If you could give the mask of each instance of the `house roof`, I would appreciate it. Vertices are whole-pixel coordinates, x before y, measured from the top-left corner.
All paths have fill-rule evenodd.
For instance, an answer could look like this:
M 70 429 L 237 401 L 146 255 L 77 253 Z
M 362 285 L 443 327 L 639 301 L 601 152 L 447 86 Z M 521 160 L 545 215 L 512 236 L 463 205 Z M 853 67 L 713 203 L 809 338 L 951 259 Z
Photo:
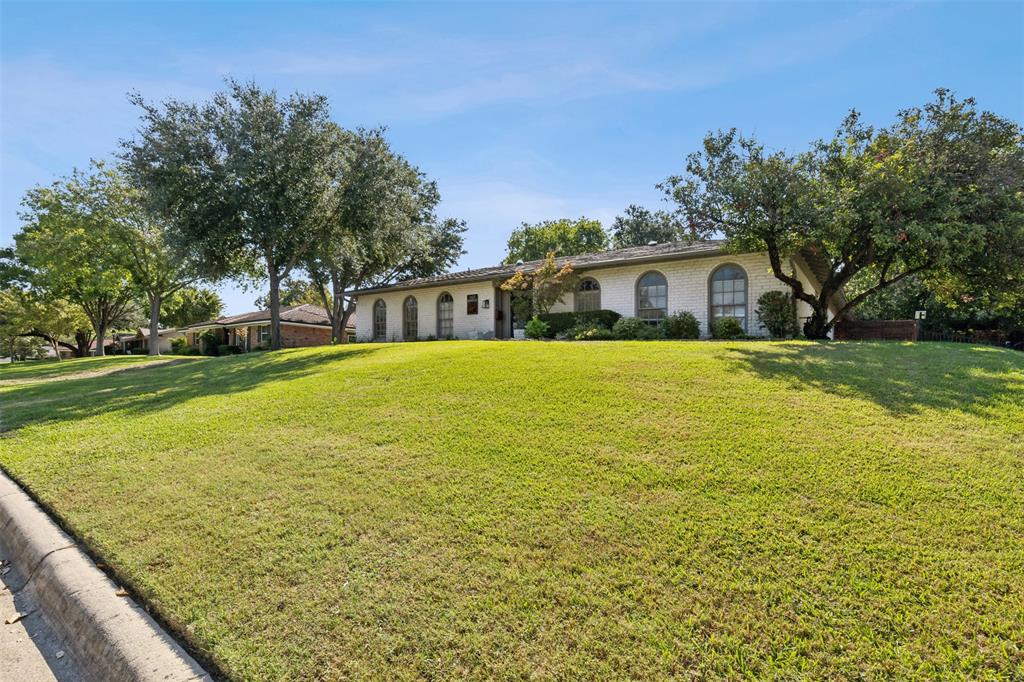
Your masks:
M 330 326 L 330 319 L 325 308 L 312 304 L 302 304 L 300 305 L 281 307 L 280 312 L 280 322 L 313 325 Z M 190 325 L 181 329 L 190 329 L 221 326 L 234 326 L 246 324 L 270 323 L 270 310 L 261 310 L 231 316 L 227 316 Z M 352 320 L 348 328 L 353 328 Z
M 601 252 L 556 258 L 556 264 L 560 266 L 566 262 L 571 262 L 576 270 L 604 266 L 681 259 L 712 255 L 722 252 L 725 240 L 704 240 L 672 242 L 610 250 Z M 379 292 L 413 289 L 442 284 L 471 282 L 510 277 L 518 270 L 531 271 L 543 263 L 543 259 L 523 263 L 464 270 L 428 277 L 405 280 L 389 286 L 367 288 L 350 292 L 356 296 Z

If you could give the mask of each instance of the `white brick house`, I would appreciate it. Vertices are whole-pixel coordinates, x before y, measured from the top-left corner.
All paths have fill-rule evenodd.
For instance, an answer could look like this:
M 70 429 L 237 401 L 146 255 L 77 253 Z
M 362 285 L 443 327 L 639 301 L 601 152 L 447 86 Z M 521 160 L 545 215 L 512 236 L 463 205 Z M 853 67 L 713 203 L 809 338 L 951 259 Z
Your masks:
M 598 309 L 612 310 L 626 317 L 658 318 L 675 312 L 688 311 L 698 317 L 704 337 L 710 334 L 709 319 L 728 315 L 740 318 L 749 334 L 760 335 L 766 333 L 755 312 L 757 298 L 767 290 L 787 290 L 786 286 L 772 275 L 767 253 L 727 253 L 722 241 L 678 242 L 629 248 L 556 259 L 559 265 L 568 260 L 579 277 L 578 289 L 550 312 Z M 403 281 L 390 286 L 355 291 L 358 341 L 399 341 L 417 338 L 499 339 L 513 337 L 513 329 L 526 321 L 512 319 L 510 295 L 499 286 L 518 269 L 533 270 L 541 261 L 461 271 L 432 277 Z M 798 276 L 808 292 L 817 292 L 820 267 L 811 251 L 789 256 L 786 268 Z M 798 303 L 798 318 L 810 316 L 809 305 Z

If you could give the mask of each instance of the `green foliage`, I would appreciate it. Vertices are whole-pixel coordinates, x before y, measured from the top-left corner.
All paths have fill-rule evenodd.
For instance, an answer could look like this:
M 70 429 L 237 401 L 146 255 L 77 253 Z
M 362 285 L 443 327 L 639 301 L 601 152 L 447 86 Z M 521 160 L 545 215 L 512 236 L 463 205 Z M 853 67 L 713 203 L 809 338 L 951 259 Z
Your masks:
M 647 324 L 639 318 L 633 317 L 622 317 L 613 324 L 612 330 L 616 338 L 623 340 L 635 339 L 641 327 Z
M 170 344 L 172 354 L 181 355 L 185 354 L 190 348 L 187 338 L 183 336 L 171 339 Z
M 51 299 L 63 299 L 80 307 L 98 337 L 104 338 L 108 331 L 134 312 L 136 287 L 125 264 L 128 259 L 125 240 L 121 236 L 121 224 L 133 217 L 123 197 L 125 189 L 117 173 L 100 164 L 94 164 L 88 173 L 77 171 L 47 187 L 37 187 L 28 191 L 23 200 L 23 228 L 14 236 L 16 259 L 23 267 L 33 288 Z M 97 353 L 103 354 L 102 344 L 97 344 Z
M 693 313 L 686 311 L 679 311 L 675 313 L 667 316 L 660 322 L 666 338 L 673 339 L 698 339 L 700 336 L 700 325 L 696 317 Z
M 220 317 L 223 310 L 223 303 L 218 293 L 211 289 L 191 287 L 185 287 L 175 292 L 163 300 L 161 307 L 161 321 L 167 328 L 176 328 L 207 321 Z
M 610 329 L 622 315 L 612 310 L 596 310 L 598 311 L 549 313 L 538 316 L 549 325 L 549 337 L 556 337 L 575 327 L 579 327 L 594 324 Z
M 758 298 L 756 310 L 757 316 L 772 338 L 781 339 L 796 335 L 797 331 L 797 324 L 796 303 L 791 294 L 783 291 L 774 290 L 765 292 Z
M 664 243 L 682 240 L 687 236 L 683 227 L 673 215 L 664 211 L 651 211 L 643 207 L 631 204 L 624 210 L 624 214 L 615 218 L 612 227 L 612 248 L 621 248 L 646 245 L 651 242 Z
M 218 344 L 216 355 L 219 356 L 235 355 L 240 354 L 244 351 L 239 346 L 227 344 Z
M 228 89 L 200 105 L 170 100 L 161 107 L 148 104 L 138 94 L 131 99 L 143 111 L 139 139 L 126 143 L 124 156 L 136 181 L 147 190 L 153 207 L 170 222 L 170 238 L 178 248 L 196 253 L 207 277 L 253 278 L 264 275 L 270 282 L 270 306 L 276 318 L 278 286 L 324 234 L 334 217 L 333 192 L 345 165 L 344 133 L 330 120 L 328 103 L 323 96 L 294 94 L 281 99 L 275 91 L 262 91 L 258 86 L 230 81 Z M 272 324 L 272 346 L 280 347 L 280 324 Z
M 567 331 L 564 336 L 569 340 L 584 341 L 613 340 L 617 338 L 614 332 L 608 327 L 596 322 L 591 321 L 589 322 L 583 322 Z
M 602 251 L 608 248 L 608 237 L 599 221 L 582 217 L 578 219 L 567 219 L 551 220 L 533 224 L 524 223 L 513 231 L 508 241 L 505 263 L 512 264 L 518 261 L 534 261 L 543 259 L 552 251 L 557 257 L 571 256 Z
M 290 277 L 283 280 L 280 285 L 280 293 L 279 298 L 281 306 L 290 306 L 306 304 L 323 305 L 324 298 L 320 287 L 312 282 L 301 278 Z M 257 309 L 269 309 L 269 298 L 266 294 L 254 300 L 254 304 Z M 330 294 L 326 297 L 330 301 Z
M 525 326 L 525 334 L 527 338 L 534 339 L 541 339 L 547 337 L 549 333 L 549 325 L 545 322 L 536 316 L 535 316 L 529 320 Z
M 734 249 L 768 251 L 776 278 L 790 286 L 795 298 L 808 304 L 814 312 L 803 328 L 807 338 L 825 338 L 832 325 L 828 307 L 836 293 L 861 272 L 871 272 L 875 278 L 841 308 L 840 317 L 877 292 L 916 274 L 943 282 L 962 293 L 1017 288 L 1024 279 L 1024 129 L 1017 122 L 975 109 L 974 99 L 958 100 L 946 90 L 938 90 L 931 104 L 899 112 L 895 124 L 879 129 L 864 125 L 853 111 L 829 140 L 819 141 L 803 154 L 769 153 L 757 141 L 737 135 L 735 130 L 707 135 L 703 150 L 690 155 L 684 175 L 670 177 L 660 185 L 677 204 L 690 229 L 703 237 L 722 232 Z M 811 294 L 786 266 L 787 255 L 801 249 L 811 250 L 830 270 L 817 294 Z
M 12 336 L 0 335 L 0 358 L 12 358 L 19 361 L 34 360 L 41 360 L 45 358 L 47 345 L 43 339 L 38 337 Z
M 218 355 L 219 346 L 220 346 L 221 335 L 214 330 L 210 329 L 201 333 L 198 338 L 199 344 L 204 355 L 214 356 Z
M 746 335 L 741 323 L 738 319 L 731 317 L 721 317 L 714 320 L 711 325 L 711 333 L 713 338 L 723 340 L 731 340 L 740 338 Z

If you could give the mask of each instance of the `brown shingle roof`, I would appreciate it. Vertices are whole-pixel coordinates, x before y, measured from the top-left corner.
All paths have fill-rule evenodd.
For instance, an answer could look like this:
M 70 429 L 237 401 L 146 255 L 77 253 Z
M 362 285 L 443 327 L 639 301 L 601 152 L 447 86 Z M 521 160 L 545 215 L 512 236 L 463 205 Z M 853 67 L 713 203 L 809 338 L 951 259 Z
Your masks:
M 326 310 L 321 306 L 310 304 L 303 304 L 292 306 L 282 307 L 280 311 L 280 320 L 284 322 L 330 326 L 330 320 Z M 262 310 L 230 316 L 226 316 L 216 319 L 190 325 L 182 329 L 215 326 L 228 326 L 244 324 L 270 323 L 270 310 Z M 349 328 L 353 327 L 351 318 Z
M 568 260 L 577 270 L 602 266 L 687 258 L 717 254 L 723 249 L 724 240 L 672 242 L 610 250 L 601 252 L 556 258 L 556 262 L 559 266 Z M 406 280 L 389 286 L 368 288 L 352 291 L 353 296 L 385 291 L 412 289 L 441 284 L 480 281 L 496 278 L 507 278 L 520 269 L 530 271 L 542 264 L 543 259 L 517 264 L 503 265 L 459 271 L 428 277 Z

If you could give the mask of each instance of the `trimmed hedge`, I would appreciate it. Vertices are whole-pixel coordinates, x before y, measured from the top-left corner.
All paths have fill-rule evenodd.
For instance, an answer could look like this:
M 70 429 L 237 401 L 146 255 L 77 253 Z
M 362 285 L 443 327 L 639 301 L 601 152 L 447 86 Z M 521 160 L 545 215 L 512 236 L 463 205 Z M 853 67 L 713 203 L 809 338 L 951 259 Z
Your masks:
M 575 327 L 592 323 L 611 329 L 622 316 L 613 310 L 599 310 L 578 313 L 572 312 L 548 313 L 538 317 L 548 325 L 547 338 L 554 338 Z

